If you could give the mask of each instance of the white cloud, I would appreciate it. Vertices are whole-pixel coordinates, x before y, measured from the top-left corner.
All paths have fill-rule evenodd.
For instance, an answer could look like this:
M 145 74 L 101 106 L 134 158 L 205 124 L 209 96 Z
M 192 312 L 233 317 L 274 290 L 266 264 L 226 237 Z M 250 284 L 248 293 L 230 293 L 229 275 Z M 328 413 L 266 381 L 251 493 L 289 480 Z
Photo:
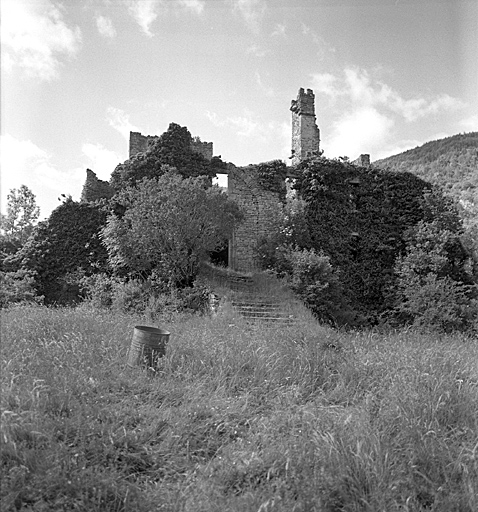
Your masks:
M 58 77 L 62 59 L 72 57 L 79 51 L 81 44 L 81 30 L 77 27 L 69 27 L 64 18 L 64 11 L 49 0 L 38 0 L 34 2 L 29 2 L 22 0 L 2 0 L 2 25 L 1 29 L 2 57 L 5 70 L 10 70 L 17 66 L 24 70 L 28 75 L 45 80 L 50 80 Z
M 155 21 L 158 15 L 157 11 L 161 2 L 154 0 L 129 0 L 128 7 L 130 13 L 146 35 L 150 37 L 154 36 L 150 29 L 151 24 Z
M 275 27 L 272 33 L 271 32 L 271 37 L 286 37 L 286 26 L 287 25 L 278 23 Z
M 478 114 L 476 114 L 468 117 L 464 119 L 460 122 L 460 124 L 464 130 L 469 131 L 478 131 Z
M 374 154 L 386 143 L 394 124 L 393 120 L 380 112 L 373 107 L 363 107 L 343 116 L 333 125 L 331 135 L 327 137 L 322 145 L 326 156 L 330 157 L 347 156 L 354 160 L 362 153 Z
M 110 18 L 100 15 L 96 16 L 96 22 L 98 30 L 101 36 L 112 39 L 116 36 L 117 32 Z
M 365 70 L 354 68 L 349 68 L 344 71 L 345 76 L 344 87 L 340 93 L 348 95 L 353 103 L 365 106 L 380 106 L 393 112 L 401 116 L 408 121 L 414 121 L 420 118 L 446 110 L 455 110 L 462 107 L 463 103 L 459 100 L 448 95 L 444 94 L 428 98 L 424 97 L 405 99 L 396 91 L 386 84 L 378 80 L 373 80 L 368 72 Z
M 113 151 L 106 149 L 100 144 L 84 143 L 82 147 L 82 152 L 89 160 L 86 166 L 94 171 L 99 179 L 105 180 L 109 180 L 112 172 L 119 163 L 123 162 L 126 158 L 123 158 Z
M 74 198 L 79 196 L 85 176 L 76 171 L 60 171 L 52 162 L 52 158 L 50 154 L 30 141 L 19 140 L 8 134 L 0 137 L 0 150 L 2 171 L 1 178 L 1 205 L 2 211 L 6 211 L 6 197 L 11 188 L 18 188 L 23 184 L 30 188 L 36 196 L 36 201 L 40 208 L 41 219 L 47 217 L 59 204 L 58 197 L 62 194 L 71 194 Z
M 134 131 L 136 132 L 140 131 L 139 128 L 132 124 L 129 119 L 129 115 L 127 114 L 121 109 L 113 107 L 108 107 L 107 112 L 107 120 L 110 126 L 119 132 L 125 139 L 129 141 L 130 131 Z
M 274 90 L 273 88 L 268 86 L 263 83 L 260 73 L 257 70 L 255 74 L 255 79 L 258 86 L 261 91 L 267 96 L 273 96 L 274 94 Z
M 256 45 L 251 45 L 251 46 L 247 48 L 246 53 L 249 54 L 253 55 L 260 58 L 264 57 L 267 53 L 270 53 L 268 51 Z
M 334 98 L 342 93 L 338 85 L 338 81 L 337 77 L 329 73 L 318 73 L 312 75 L 311 85 L 316 94 L 318 93 L 322 93 Z
M 187 9 L 199 15 L 203 12 L 205 4 L 205 0 L 179 0 L 179 4 L 186 8 Z
M 341 76 L 328 73 L 311 75 L 311 82 L 316 93 L 328 96 L 330 100 L 337 103 L 334 109 L 343 113 L 333 126 L 330 134 L 324 134 L 323 148 L 328 156 L 348 156 L 353 159 L 362 153 L 370 153 L 374 160 L 389 155 L 397 143 L 393 132 L 395 124 L 401 120 L 412 122 L 424 117 L 452 110 L 456 110 L 464 106 L 461 101 L 446 94 L 419 97 L 405 98 L 397 91 L 385 83 L 377 79 L 366 70 L 357 68 L 346 68 Z
M 302 35 L 312 41 L 313 44 L 317 47 L 319 59 L 324 59 L 326 53 L 335 53 L 335 48 L 328 43 L 327 43 L 325 39 L 320 36 L 312 29 L 304 23 L 302 23 Z
M 238 12 L 243 18 L 246 24 L 250 30 L 256 33 L 259 32 L 260 28 L 266 9 L 266 5 L 264 0 L 232 0 L 233 7 L 234 11 Z

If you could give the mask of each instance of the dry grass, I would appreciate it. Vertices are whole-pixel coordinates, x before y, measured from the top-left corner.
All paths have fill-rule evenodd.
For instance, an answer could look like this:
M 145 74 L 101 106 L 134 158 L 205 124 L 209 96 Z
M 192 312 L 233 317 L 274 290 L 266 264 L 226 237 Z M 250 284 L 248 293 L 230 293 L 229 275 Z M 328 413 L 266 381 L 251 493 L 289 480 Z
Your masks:
M 167 353 L 156 372 L 128 368 L 125 363 L 134 325 L 145 323 L 143 318 L 89 309 L 49 309 L 42 307 L 18 307 L 3 312 L 1 358 L 2 463 L 1 510 L 167 511 L 412 511 L 475 512 L 478 508 L 478 347 L 476 341 L 450 336 L 439 338 L 407 332 L 386 335 L 339 332 L 316 324 L 306 313 L 297 326 L 274 328 L 246 324 L 226 302 L 214 318 L 194 316 L 160 320 L 158 325 L 172 331 Z

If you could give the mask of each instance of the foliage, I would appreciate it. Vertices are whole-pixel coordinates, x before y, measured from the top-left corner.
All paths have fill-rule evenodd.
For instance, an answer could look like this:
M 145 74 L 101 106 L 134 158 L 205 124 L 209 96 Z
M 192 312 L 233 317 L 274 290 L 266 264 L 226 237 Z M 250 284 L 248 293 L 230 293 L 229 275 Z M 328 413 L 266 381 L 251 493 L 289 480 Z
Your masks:
M 118 165 L 111 175 L 110 185 L 117 191 L 129 186 L 134 186 L 143 179 L 150 179 L 157 178 L 174 167 L 181 176 L 186 177 L 208 176 L 210 179 L 226 165 L 218 156 L 209 161 L 201 154 L 191 149 L 192 137 L 188 129 L 172 122 L 166 131 L 150 146 L 146 152 L 137 154 L 122 164 Z
M 153 317 L 161 314 L 175 312 L 205 313 L 209 308 L 209 299 L 210 291 L 206 286 L 197 284 L 193 287 L 170 291 L 159 289 L 157 283 L 150 279 L 144 281 L 137 279 L 126 279 L 101 273 L 83 277 L 81 281 L 81 290 L 88 304 L 99 309 L 108 308 L 121 313 L 148 314 Z
M 433 184 L 440 186 L 457 201 L 463 201 L 478 206 L 478 174 L 476 170 L 478 166 L 478 132 L 460 134 L 439 140 L 429 142 L 421 146 L 375 162 L 374 165 L 394 171 L 408 171 Z
M 331 266 L 339 271 L 346 301 L 357 311 L 374 319 L 394 305 L 387 291 L 393 287 L 394 278 L 393 271 L 395 259 L 404 249 L 403 235 L 405 230 L 419 222 L 423 215 L 421 199 L 424 190 L 430 189 L 430 185 L 409 173 L 394 173 L 372 168 L 361 168 L 344 161 L 330 160 L 322 157 L 301 163 L 297 168 L 298 177 L 295 186 L 306 205 L 305 213 L 310 237 L 310 248 L 323 252 L 330 257 Z
M 476 277 L 469 273 L 467 262 L 471 257 L 463 246 L 456 232 L 444 225 L 443 220 L 439 217 L 431 222 L 421 221 L 406 233 L 407 247 L 406 253 L 397 259 L 395 269 L 397 275 L 398 301 L 396 310 L 415 326 L 449 332 L 455 329 L 464 330 L 471 327 L 478 316 L 478 288 L 476 284 Z
M 21 185 L 19 189 L 11 189 L 7 197 L 7 214 L 0 217 L 0 229 L 2 233 L 1 238 L 11 243 L 20 245 L 24 244 L 32 232 L 34 225 L 38 219 L 40 212 L 39 208 L 36 203 L 36 198 L 32 191 L 25 185 Z
M 3 308 L 9 305 L 17 303 L 42 303 L 43 297 L 36 296 L 35 281 L 34 275 L 29 271 L 21 269 L 14 272 L 0 272 L 0 308 Z
M 87 275 L 103 270 L 107 263 L 107 254 L 99 237 L 99 230 L 106 222 L 106 213 L 97 205 L 74 202 L 69 198 L 53 211 L 48 220 L 40 222 L 25 245 L 6 263 L 13 267 L 26 269 L 35 273 L 35 281 L 38 295 L 44 295 L 46 304 L 67 301 L 72 298 L 70 284 L 65 280 L 65 276 L 80 269 Z
M 162 282 L 169 288 L 191 286 L 198 271 L 200 262 L 206 258 L 207 253 L 219 248 L 231 233 L 234 223 L 240 219 L 239 210 L 218 187 L 209 187 L 206 178 L 183 178 L 175 172 L 169 172 L 156 179 L 146 179 L 138 183 L 136 188 L 130 187 L 117 194 L 116 201 L 123 206 L 124 214 L 120 217 L 114 214 L 110 215 L 102 232 L 102 238 L 108 250 L 110 265 L 117 272 L 144 279 L 153 275 L 158 282 Z
M 286 203 L 278 203 L 274 212 L 272 212 L 270 220 L 270 228 L 266 235 L 259 242 L 257 248 L 257 255 L 263 270 L 270 270 L 280 276 L 292 273 L 289 256 L 290 250 L 297 249 L 309 248 L 311 245 L 306 216 L 305 215 L 306 203 L 302 200 L 294 196 L 287 198 Z
M 344 309 L 342 289 L 337 273 L 333 269 L 330 263 L 330 258 L 322 254 L 318 254 L 312 249 L 310 250 L 304 249 L 289 252 L 288 257 L 292 271 L 291 288 L 304 302 L 320 321 L 328 323 L 336 324 L 341 311 L 339 310 Z
M 287 174 L 287 168 L 285 162 L 278 160 L 272 160 L 274 161 L 264 162 L 257 165 L 257 178 L 259 185 L 265 190 L 277 192 L 281 201 L 285 201 L 286 191 L 285 182 Z

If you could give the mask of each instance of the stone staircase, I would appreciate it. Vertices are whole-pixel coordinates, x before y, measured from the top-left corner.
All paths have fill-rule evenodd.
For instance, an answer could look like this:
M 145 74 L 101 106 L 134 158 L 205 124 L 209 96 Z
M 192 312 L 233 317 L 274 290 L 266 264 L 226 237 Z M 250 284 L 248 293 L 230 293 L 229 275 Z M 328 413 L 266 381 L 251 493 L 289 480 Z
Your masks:
M 240 275 L 232 275 L 228 277 L 229 287 L 235 292 L 231 301 L 233 308 L 244 318 L 251 323 L 260 323 L 290 325 L 296 323 L 296 318 L 288 311 L 287 304 L 279 298 L 273 296 L 265 297 L 256 289 L 254 281 L 251 277 Z

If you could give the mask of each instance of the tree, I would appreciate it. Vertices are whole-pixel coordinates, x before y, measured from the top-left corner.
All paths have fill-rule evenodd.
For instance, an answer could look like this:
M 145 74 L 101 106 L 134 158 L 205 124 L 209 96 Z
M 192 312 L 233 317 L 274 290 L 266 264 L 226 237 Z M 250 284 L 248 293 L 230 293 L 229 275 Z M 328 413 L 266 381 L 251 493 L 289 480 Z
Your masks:
M 67 282 L 69 274 L 79 272 L 88 276 L 97 272 L 105 271 L 107 266 L 107 253 L 99 237 L 99 229 L 105 225 L 107 213 L 99 205 L 75 202 L 70 197 L 66 197 L 64 202 L 53 211 L 48 219 L 39 223 L 35 228 L 31 236 L 22 248 L 14 255 L 5 260 L 6 270 L 11 272 L 20 269 L 28 270 L 34 274 L 37 294 L 43 295 L 47 304 L 67 302 L 77 299 L 77 286 Z
M 217 187 L 210 187 L 207 178 L 182 178 L 178 172 L 169 171 L 156 179 L 145 179 L 138 183 L 136 187 L 128 187 L 117 194 L 116 201 L 124 207 L 122 215 L 110 214 L 101 236 L 108 250 L 110 264 L 116 272 L 143 279 L 152 277 L 167 286 L 179 288 L 192 285 L 198 271 L 201 260 L 207 257 L 208 252 L 218 249 L 231 234 L 234 224 L 241 216 L 237 206 Z
M 21 185 L 19 189 L 11 189 L 7 197 L 7 211 L 6 215 L 1 214 L 1 222 L 0 226 L 2 233 L 2 237 L 7 241 L 17 243 L 22 246 L 29 237 L 38 218 L 40 213 L 39 208 L 36 203 L 36 198 L 32 191 L 25 185 Z
M 226 164 L 218 157 L 213 157 L 211 161 L 207 160 L 202 154 L 196 152 L 191 149 L 192 137 L 187 128 L 171 122 L 167 131 L 156 140 L 146 152 L 137 154 L 122 164 L 118 165 L 111 175 L 110 185 L 117 191 L 131 185 L 135 186 L 140 181 L 145 178 L 156 178 L 165 173 L 168 168 L 174 167 L 181 176 L 187 177 L 207 176 L 212 179 Z
M 461 242 L 458 233 L 444 227 L 443 220 L 439 218 L 431 222 L 421 221 L 406 232 L 407 249 L 405 254 L 397 259 L 395 267 L 397 278 L 397 303 L 396 310 L 402 319 L 418 327 L 442 331 L 465 330 L 471 327 L 478 317 L 478 288 L 474 281 L 474 277 L 469 271 L 468 260 L 471 256 Z

